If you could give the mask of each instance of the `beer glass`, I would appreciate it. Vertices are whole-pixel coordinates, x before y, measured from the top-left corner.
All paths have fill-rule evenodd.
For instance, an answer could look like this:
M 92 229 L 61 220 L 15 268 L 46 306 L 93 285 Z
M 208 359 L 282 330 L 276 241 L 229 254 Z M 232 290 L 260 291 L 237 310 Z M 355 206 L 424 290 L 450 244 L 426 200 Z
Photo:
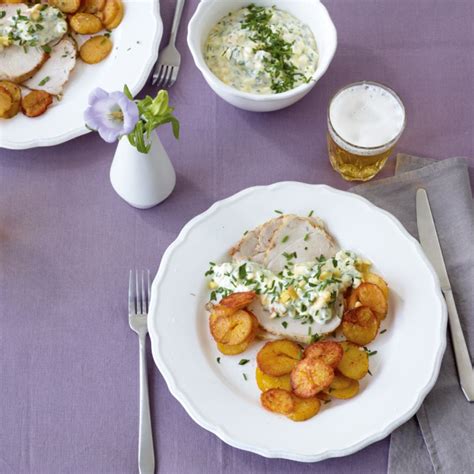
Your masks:
M 331 165 L 343 178 L 350 181 L 355 180 L 366 181 L 372 178 L 382 169 L 401 135 L 405 127 L 406 119 L 405 109 L 399 96 L 390 88 L 382 84 L 369 81 L 363 81 L 350 84 L 339 90 L 331 99 L 328 110 L 328 149 Z

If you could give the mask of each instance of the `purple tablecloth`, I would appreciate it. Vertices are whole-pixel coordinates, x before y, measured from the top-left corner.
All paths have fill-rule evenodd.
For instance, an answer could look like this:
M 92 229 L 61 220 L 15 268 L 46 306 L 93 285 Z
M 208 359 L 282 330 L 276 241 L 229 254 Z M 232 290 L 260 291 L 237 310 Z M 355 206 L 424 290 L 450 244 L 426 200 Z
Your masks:
M 128 328 L 126 309 L 128 269 L 137 266 L 157 270 L 162 253 L 189 219 L 218 200 L 251 185 L 296 180 L 348 188 L 329 166 L 325 142 L 327 100 L 340 86 L 356 80 L 371 79 L 389 84 L 404 98 L 409 122 L 398 150 L 439 158 L 457 155 L 474 157 L 474 56 L 474 3 L 470 0 L 435 1 L 431 0 L 326 0 L 339 34 L 339 48 L 329 70 L 306 100 L 285 111 L 258 115 L 235 109 L 217 98 L 194 67 L 185 43 L 185 27 L 198 1 L 188 0 L 178 41 L 184 59 L 179 79 L 170 96 L 182 123 L 182 138 L 176 144 L 168 129 L 160 133 L 177 170 L 178 182 L 173 195 L 160 206 L 148 211 L 133 210 L 116 196 L 109 183 L 108 173 L 114 149 L 92 134 L 53 148 L 14 152 L 0 149 L 0 473 L 128 473 L 137 471 L 138 378 L 137 338 Z M 260 473 L 264 472 L 383 473 L 387 467 L 388 438 L 351 456 L 308 465 L 264 458 L 231 448 L 195 424 L 169 392 L 149 356 L 149 374 L 158 471 L 162 473 Z M 161 0 L 164 23 L 170 26 L 174 1 Z M 383 174 L 393 172 L 390 164 Z

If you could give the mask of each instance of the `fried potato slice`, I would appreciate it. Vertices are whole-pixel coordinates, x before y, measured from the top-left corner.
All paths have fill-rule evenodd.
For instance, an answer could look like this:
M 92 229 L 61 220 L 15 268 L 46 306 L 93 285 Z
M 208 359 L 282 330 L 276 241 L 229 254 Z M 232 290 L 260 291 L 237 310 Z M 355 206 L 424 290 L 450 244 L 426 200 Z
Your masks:
M 327 364 L 333 368 L 336 368 L 343 356 L 343 351 L 342 347 L 338 342 L 334 341 L 321 341 L 313 343 L 307 346 L 304 352 L 304 358 L 308 357 L 319 358 Z
M 12 100 L 12 104 L 8 110 L 2 113 L 0 109 L 0 118 L 11 118 L 15 116 L 19 112 L 21 104 L 21 88 L 16 84 L 12 82 L 8 81 L 0 81 L 0 90 L 7 91 L 10 96 L 11 96 Z
M 79 8 L 81 4 L 81 0 L 48 0 L 49 5 L 50 5 L 57 8 L 64 13 L 75 13 Z
M 252 302 L 256 295 L 256 293 L 252 291 L 246 292 L 239 292 L 233 293 L 225 297 L 218 303 L 222 306 L 227 307 L 235 311 L 240 310 L 245 308 Z
M 360 306 L 345 312 L 343 316 L 342 325 L 342 332 L 347 340 L 360 345 L 366 345 L 375 339 L 380 325 L 379 320 L 371 310 L 371 309 L 365 306 Z
M 94 14 L 101 11 L 105 6 L 106 0 L 83 0 L 81 9 L 80 10 L 85 12 L 88 13 Z
M 388 285 L 384 279 L 378 275 L 374 273 L 370 272 L 365 272 L 367 273 L 364 273 L 362 278 L 364 283 L 370 283 L 374 284 L 379 287 L 382 291 L 386 300 L 388 301 L 389 290 Z
M 287 414 L 291 413 L 294 409 L 294 398 L 289 391 L 278 388 L 273 388 L 262 393 L 260 397 L 261 403 L 267 410 L 277 413 L 282 414 Z
M 329 395 L 337 399 L 348 399 L 353 397 L 358 394 L 359 390 L 359 382 L 356 380 L 348 379 L 349 383 L 347 387 L 341 388 L 329 388 L 328 391 Z
M 315 397 L 309 398 L 301 398 L 293 395 L 294 408 L 292 412 L 287 415 L 291 420 L 296 421 L 304 421 L 309 419 L 313 417 L 318 413 L 320 409 L 321 403 L 319 399 Z
M 339 390 L 347 388 L 351 385 L 351 381 L 354 380 L 347 377 L 340 373 L 336 372 L 333 380 L 331 384 L 326 391 L 326 393 L 331 393 L 332 390 Z
M 308 398 L 313 397 L 319 392 L 328 387 L 332 382 L 334 378 L 334 369 L 320 359 L 312 358 L 305 358 L 298 363 L 292 371 L 290 376 L 293 393 L 302 398 Z
M 274 388 L 278 388 L 286 390 L 291 391 L 290 375 L 288 374 L 281 376 L 272 376 L 268 375 L 263 372 L 257 367 L 255 373 L 257 385 L 261 391 L 266 391 Z
M 79 54 L 81 58 L 85 63 L 90 64 L 96 64 L 102 61 L 109 55 L 112 50 L 113 45 L 111 40 L 107 37 L 102 35 L 98 35 L 100 36 L 91 37 L 80 47 Z
M 339 372 L 340 372 L 347 377 L 356 380 L 360 380 L 368 373 L 369 365 L 368 354 L 359 346 L 349 341 L 340 342 L 344 350 L 343 357 L 337 368 Z
M 252 316 L 246 311 L 241 310 L 228 316 L 220 316 L 214 319 L 210 323 L 210 330 L 212 335 L 216 342 L 228 345 L 236 345 L 248 340 L 249 337 L 254 329 L 254 324 Z
M 76 33 L 81 34 L 95 34 L 103 29 L 102 23 L 98 17 L 92 14 L 83 12 L 74 14 L 70 19 L 69 23 L 71 27 Z
M 356 304 L 360 302 L 360 305 L 369 307 L 375 314 L 379 321 L 385 319 L 388 307 L 387 301 L 381 289 L 376 285 L 372 283 L 362 283 L 358 288 L 354 289 L 349 297 L 348 304 L 349 309 L 352 309 L 359 305 Z
M 14 101 L 12 96 L 8 90 L 4 88 L 0 88 L 0 117 L 2 118 L 6 118 L 5 116 L 13 105 Z
M 103 16 L 103 23 L 107 29 L 111 30 L 117 28 L 121 22 L 123 18 L 124 14 L 124 6 L 121 0 L 106 0 L 105 6 L 102 10 Z
M 302 355 L 302 350 L 299 345 L 292 341 L 283 339 L 285 340 L 279 340 L 267 342 L 262 348 L 257 355 L 257 364 L 261 371 L 268 375 L 275 376 L 280 376 L 289 374 L 299 361 Z
M 52 96 L 48 93 L 44 91 L 40 90 L 34 90 L 22 98 L 21 103 L 21 107 L 22 111 L 26 116 L 31 117 L 36 117 L 42 115 L 52 103 Z
M 219 305 L 214 305 L 216 306 L 212 306 L 210 316 L 210 322 L 221 316 L 229 316 L 237 311 L 232 310 L 234 309 L 229 308 Z
M 220 352 L 225 355 L 230 355 L 228 356 L 240 354 L 246 350 L 249 346 L 251 342 L 252 341 L 244 341 L 243 343 L 235 345 L 232 345 L 217 343 L 217 347 Z

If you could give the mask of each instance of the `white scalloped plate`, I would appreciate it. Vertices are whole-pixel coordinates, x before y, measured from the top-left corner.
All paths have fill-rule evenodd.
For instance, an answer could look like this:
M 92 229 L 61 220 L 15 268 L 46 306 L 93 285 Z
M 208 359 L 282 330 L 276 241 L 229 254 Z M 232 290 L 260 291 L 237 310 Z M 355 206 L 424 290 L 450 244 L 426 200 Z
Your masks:
M 128 85 L 134 95 L 142 89 L 157 58 L 159 44 L 164 30 L 160 14 L 159 0 L 124 0 L 125 8 L 125 16 L 119 27 L 112 32 L 111 38 L 115 47 L 107 59 L 97 65 L 86 65 L 79 60 L 65 89 L 63 99 L 49 108 L 42 116 L 32 119 L 19 114 L 11 120 L 0 120 L 0 147 L 12 149 L 25 149 L 43 146 L 57 145 L 89 132 L 84 123 L 83 113 L 87 105 L 87 99 L 90 91 L 96 87 L 101 87 L 108 91 L 122 90 L 124 83 Z
M 446 308 L 440 292 L 438 279 L 419 245 L 393 216 L 358 196 L 321 185 L 284 182 L 268 186 L 250 188 L 215 204 L 207 211 L 191 220 L 164 254 L 158 273 L 153 283 L 149 325 L 154 359 L 172 393 L 196 422 L 232 446 L 267 456 L 310 462 L 350 454 L 384 437 L 415 414 L 425 397 L 436 381 L 446 342 Z M 260 406 L 258 389 L 254 380 L 255 356 L 262 343 L 256 343 L 244 354 L 230 357 L 219 354 L 209 334 L 205 309 L 208 293 L 204 276 L 209 261 L 219 261 L 225 258 L 226 252 L 244 232 L 275 216 L 274 209 L 306 216 L 311 209 L 325 221 L 329 230 L 343 248 L 352 249 L 373 261 L 376 269 L 389 283 L 391 290 L 389 315 L 382 326 L 386 330 L 369 347 L 379 352 L 369 359 L 372 375 L 364 378 L 360 394 L 352 400 L 333 401 L 324 406 L 316 417 L 306 422 L 298 423 L 268 412 Z M 241 366 L 237 363 L 242 357 L 250 359 L 248 364 Z M 215 359 L 221 355 L 220 365 Z

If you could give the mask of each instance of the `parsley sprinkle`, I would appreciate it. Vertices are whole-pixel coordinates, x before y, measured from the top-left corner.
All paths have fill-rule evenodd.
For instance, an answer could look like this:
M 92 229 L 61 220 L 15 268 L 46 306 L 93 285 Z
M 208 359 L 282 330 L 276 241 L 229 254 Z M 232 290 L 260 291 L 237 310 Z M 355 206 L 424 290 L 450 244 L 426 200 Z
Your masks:
M 285 321 L 284 321 L 280 324 L 286 329 L 288 325 L 289 324 Z
M 304 241 L 308 241 L 309 237 L 309 233 L 307 233 L 304 238 Z
M 246 364 L 251 360 L 247 359 L 242 359 L 239 361 L 239 365 L 243 366 L 244 365 Z
M 287 235 L 283 237 L 281 242 L 284 243 L 286 243 L 288 241 L 289 237 L 288 235 Z
M 216 360 L 219 365 L 220 363 L 221 358 L 219 357 L 217 357 Z
M 279 214 L 283 214 L 284 213 L 280 210 L 274 210 L 275 213 Z
M 247 275 L 246 265 L 245 263 L 241 265 L 238 270 L 239 278 L 241 279 L 245 279 Z
M 40 86 L 44 86 L 50 79 L 50 77 L 48 76 L 44 77 L 38 84 Z
M 1 11 L 0 14 L 0 19 L 4 18 L 6 15 L 6 11 Z

